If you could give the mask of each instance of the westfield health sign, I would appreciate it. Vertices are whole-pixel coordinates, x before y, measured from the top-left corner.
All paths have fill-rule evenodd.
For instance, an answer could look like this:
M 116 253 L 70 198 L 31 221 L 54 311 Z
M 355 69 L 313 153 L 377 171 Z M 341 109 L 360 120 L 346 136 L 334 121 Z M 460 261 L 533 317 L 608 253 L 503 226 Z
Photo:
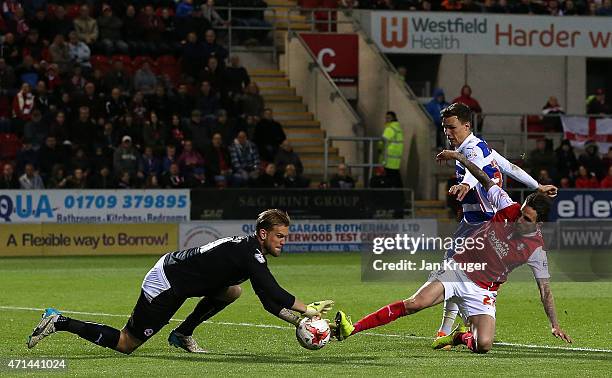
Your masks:
M 606 17 L 564 17 L 447 13 L 409 12 L 373 12 L 371 14 L 371 37 L 384 53 L 419 53 L 436 54 L 440 53 L 479 54 L 536 55 L 612 57 L 612 21 Z

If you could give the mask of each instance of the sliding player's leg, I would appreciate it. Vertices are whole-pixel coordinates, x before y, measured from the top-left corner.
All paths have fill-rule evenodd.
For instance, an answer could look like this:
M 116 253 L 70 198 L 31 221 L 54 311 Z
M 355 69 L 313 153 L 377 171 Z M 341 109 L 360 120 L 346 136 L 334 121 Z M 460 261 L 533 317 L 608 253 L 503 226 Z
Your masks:
M 435 279 L 424 284 L 416 293 L 406 300 L 394 302 L 368 315 L 361 319 L 353 325 L 344 312 L 340 311 L 336 314 L 336 335 L 339 340 L 343 340 L 347 337 L 363 331 L 390 323 L 400 317 L 413 314 L 421 310 L 441 303 L 445 297 L 445 287 L 439 280 Z

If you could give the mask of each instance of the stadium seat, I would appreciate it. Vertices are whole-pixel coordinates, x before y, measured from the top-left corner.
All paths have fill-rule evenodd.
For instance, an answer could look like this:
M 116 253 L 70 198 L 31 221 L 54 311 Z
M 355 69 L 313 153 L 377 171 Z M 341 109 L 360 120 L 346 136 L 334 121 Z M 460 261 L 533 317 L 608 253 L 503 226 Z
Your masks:
M 174 56 L 170 55 L 162 55 L 157 58 L 156 62 L 157 64 L 160 68 L 175 67 L 178 65 L 177 59 Z
M 131 68 L 132 62 L 131 58 L 127 55 L 113 55 L 111 59 L 113 61 L 122 61 L 125 69 Z
M 133 70 L 135 71 L 137 70 L 146 62 L 152 63 L 150 57 L 146 56 L 137 56 L 133 58 L 131 64 Z

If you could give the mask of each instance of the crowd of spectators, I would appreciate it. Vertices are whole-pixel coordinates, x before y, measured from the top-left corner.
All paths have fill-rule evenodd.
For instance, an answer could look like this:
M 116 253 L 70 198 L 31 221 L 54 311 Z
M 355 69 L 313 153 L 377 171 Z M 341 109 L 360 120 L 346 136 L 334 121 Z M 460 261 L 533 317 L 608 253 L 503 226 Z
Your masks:
M 562 188 L 612 188 L 612 146 L 601 156 L 597 143 L 590 141 L 585 143 L 583 152 L 577 154 L 569 140 L 563 140 L 557 148 L 553 149 L 552 141 L 542 138 L 537 140 L 535 149 L 531 151 L 524 164 L 527 171 L 542 184 L 554 184 Z
M 258 87 L 236 56 L 228 57 L 228 52 L 217 40 L 213 25 L 225 25 L 222 13 L 214 10 L 214 0 L 196 4 L 191 0 L 142 2 L 92 2 L 75 4 L 67 2 L 23 2 L 6 0 L 0 3 L 0 159 L 2 167 L 0 188 L 177 188 L 243 186 L 303 186 L 308 180 L 302 177 L 303 167 L 271 110 L 266 108 Z M 278 181 L 269 182 L 258 177 L 271 171 Z M 253 3 L 245 1 L 243 7 Z

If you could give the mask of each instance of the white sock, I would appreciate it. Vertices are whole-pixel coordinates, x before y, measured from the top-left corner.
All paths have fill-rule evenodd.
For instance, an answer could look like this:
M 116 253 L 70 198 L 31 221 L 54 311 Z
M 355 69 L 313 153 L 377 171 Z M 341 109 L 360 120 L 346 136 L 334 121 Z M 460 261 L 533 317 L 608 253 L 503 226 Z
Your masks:
M 456 303 L 449 301 L 445 301 L 444 303 L 443 318 L 442 323 L 440 327 L 438 332 L 442 332 L 446 335 L 450 334 L 457 315 L 459 310 L 458 306 Z

